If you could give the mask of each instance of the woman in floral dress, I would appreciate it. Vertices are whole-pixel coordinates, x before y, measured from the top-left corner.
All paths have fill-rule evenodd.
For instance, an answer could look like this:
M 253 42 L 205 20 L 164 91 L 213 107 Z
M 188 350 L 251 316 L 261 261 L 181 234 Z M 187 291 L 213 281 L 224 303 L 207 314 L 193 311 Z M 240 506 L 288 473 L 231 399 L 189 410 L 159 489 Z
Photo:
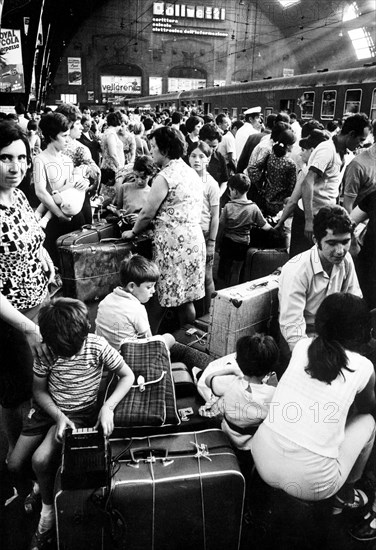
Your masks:
M 141 212 L 133 229 L 123 233 L 123 239 L 132 239 L 144 230 L 153 219 L 155 227 L 154 236 L 154 259 L 160 269 L 160 277 L 156 287 L 159 307 L 150 313 L 150 322 L 153 333 L 157 332 L 165 308 L 177 307 L 180 324 L 193 323 L 195 316 L 194 301 L 204 297 L 205 258 L 205 244 L 200 224 L 203 199 L 202 183 L 197 173 L 182 160 L 186 146 L 179 133 L 168 127 L 159 127 L 151 136 L 151 148 L 154 162 L 162 168 L 154 180 L 146 204 Z

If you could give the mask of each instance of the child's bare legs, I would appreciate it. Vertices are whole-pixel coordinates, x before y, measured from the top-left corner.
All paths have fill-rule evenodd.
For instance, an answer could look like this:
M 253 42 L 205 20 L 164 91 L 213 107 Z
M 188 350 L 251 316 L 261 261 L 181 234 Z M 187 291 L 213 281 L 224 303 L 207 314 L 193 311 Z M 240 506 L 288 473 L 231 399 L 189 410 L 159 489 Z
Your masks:
M 29 407 L 30 403 L 28 400 L 17 407 L 11 408 L 1 408 L 1 418 L 5 433 L 7 438 L 8 444 L 8 450 L 7 459 L 9 460 L 15 446 L 20 435 L 22 428 L 22 421 L 24 412 L 27 407 Z
M 208 313 L 210 308 L 212 295 L 215 291 L 215 287 L 213 277 L 213 272 L 214 256 L 212 260 L 207 261 L 205 268 L 205 313 Z
M 43 433 L 33 436 L 20 435 L 20 436 L 8 460 L 8 470 L 15 479 L 15 485 L 19 495 L 25 497 L 30 489 L 30 474 L 27 467 L 28 463 L 36 449 L 37 449 L 44 437 Z
M 176 342 L 176 341 L 173 335 L 169 333 L 165 333 L 161 336 L 164 340 L 168 349 L 170 350 L 172 347 Z

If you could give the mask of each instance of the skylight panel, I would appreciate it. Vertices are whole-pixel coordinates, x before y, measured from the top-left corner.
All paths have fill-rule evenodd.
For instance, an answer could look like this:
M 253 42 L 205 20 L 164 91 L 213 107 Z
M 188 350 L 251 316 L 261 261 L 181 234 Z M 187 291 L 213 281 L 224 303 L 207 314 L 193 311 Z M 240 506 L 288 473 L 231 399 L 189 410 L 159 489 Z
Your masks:
M 347 6 L 344 10 L 343 18 L 343 22 L 352 20 L 360 16 L 360 11 L 356 2 L 353 2 Z
M 279 0 L 280 3 L 283 8 L 288 8 L 301 2 L 299 1 L 301 0 Z
M 348 32 L 349 36 L 352 41 L 358 60 L 369 58 L 376 55 L 375 45 L 373 40 L 369 32 L 364 28 L 360 28 L 356 29 L 350 30 Z

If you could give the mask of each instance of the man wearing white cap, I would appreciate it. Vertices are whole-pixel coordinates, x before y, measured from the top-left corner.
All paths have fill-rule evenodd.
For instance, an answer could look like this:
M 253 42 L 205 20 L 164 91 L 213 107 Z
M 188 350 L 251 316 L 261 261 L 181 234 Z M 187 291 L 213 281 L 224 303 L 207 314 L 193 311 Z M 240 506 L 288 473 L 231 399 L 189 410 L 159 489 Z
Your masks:
M 236 157 L 239 158 L 245 144 L 249 136 L 256 133 L 260 132 L 262 128 L 261 119 L 261 106 L 250 108 L 244 112 L 245 117 L 245 121 L 244 125 L 240 128 L 236 134 L 235 139 L 236 153 Z

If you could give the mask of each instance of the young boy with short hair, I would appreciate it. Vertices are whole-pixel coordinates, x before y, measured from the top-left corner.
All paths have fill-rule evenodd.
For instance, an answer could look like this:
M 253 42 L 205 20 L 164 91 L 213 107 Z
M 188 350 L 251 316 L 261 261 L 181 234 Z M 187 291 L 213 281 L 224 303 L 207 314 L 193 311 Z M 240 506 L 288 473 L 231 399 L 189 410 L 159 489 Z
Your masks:
M 228 181 L 228 188 L 230 197 L 230 201 L 224 206 L 220 217 L 216 243 L 216 247 L 219 251 L 220 258 L 218 268 L 218 274 L 219 278 L 227 282 L 231 271 L 231 266 L 234 261 L 244 261 L 250 242 L 250 231 L 252 226 L 258 227 L 266 231 L 274 230 L 270 224 L 266 221 L 258 206 L 246 197 L 250 186 L 250 179 L 244 174 L 237 174 L 230 177 Z
M 123 260 L 120 267 L 120 280 L 121 284 L 102 300 L 99 305 L 96 320 L 96 334 L 103 336 L 111 346 L 118 350 L 122 342 L 127 339 L 131 340 L 148 337 L 152 335 L 145 305 L 155 292 L 155 285 L 159 276 L 159 271 L 156 264 L 140 255 L 136 254 Z
M 49 366 L 38 359 L 34 361 L 33 403 L 23 427 L 21 435 L 9 460 L 8 468 L 12 473 L 20 475 L 27 460 L 32 456 L 32 465 L 38 481 L 42 500 L 42 511 L 37 530 L 32 541 L 31 548 L 39 550 L 52 541 L 54 537 L 54 520 L 53 495 L 54 479 L 60 458 L 62 437 L 66 428 L 101 427 L 105 436 L 110 436 L 114 427 L 114 410 L 118 403 L 127 393 L 133 384 L 134 376 L 131 370 L 119 354 L 102 338 L 89 332 L 90 325 L 86 305 L 77 299 L 61 298 L 54 302 L 42 307 L 39 314 L 39 327 L 44 342 L 55 356 L 53 364 Z M 115 390 L 102 406 L 98 415 L 97 406 L 97 397 L 103 369 L 116 373 L 118 380 Z

